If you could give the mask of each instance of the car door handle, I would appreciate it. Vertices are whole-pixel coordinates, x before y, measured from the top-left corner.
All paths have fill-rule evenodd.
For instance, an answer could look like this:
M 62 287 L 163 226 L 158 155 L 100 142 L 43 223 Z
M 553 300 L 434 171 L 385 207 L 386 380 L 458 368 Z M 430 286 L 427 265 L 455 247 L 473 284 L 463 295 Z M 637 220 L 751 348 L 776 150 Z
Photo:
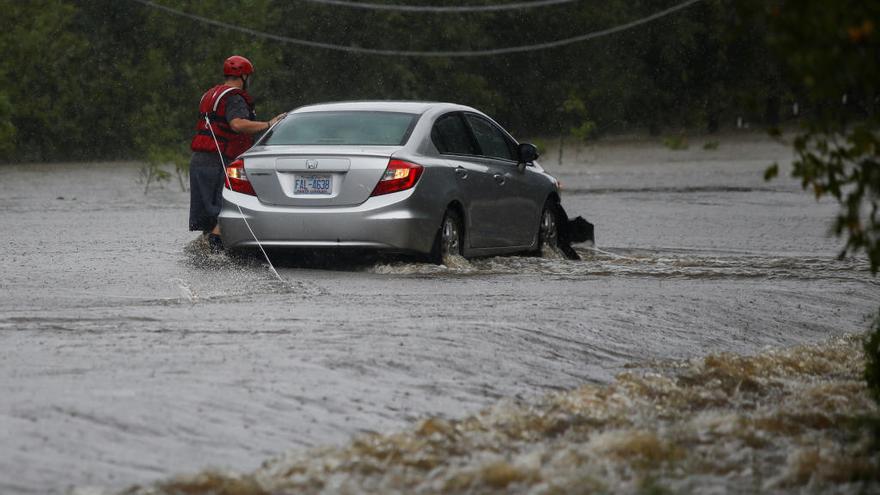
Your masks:
M 459 168 L 456 168 L 454 172 L 455 172 L 456 176 L 462 179 L 467 179 L 468 177 L 468 170 L 462 167 L 457 167 Z
M 499 174 L 495 174 L 494 173 L 493 178 L 497 184 L 502 185 L 507 181 L 503 175 Z

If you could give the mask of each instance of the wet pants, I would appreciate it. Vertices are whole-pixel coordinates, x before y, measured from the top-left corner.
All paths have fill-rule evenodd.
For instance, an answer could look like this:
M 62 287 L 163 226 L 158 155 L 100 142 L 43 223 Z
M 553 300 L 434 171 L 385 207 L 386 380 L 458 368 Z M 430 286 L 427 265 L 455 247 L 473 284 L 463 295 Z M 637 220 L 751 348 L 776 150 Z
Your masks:
M 190 201 L 189 230 L 209 232 L 217 225 L 217 219 L 222 207 L 222 190 L 224 186 L 225 176 L 219 156 L 214 154 L 199 152 L 194 152 L 191 159 L 189 171 L 190 183 Z

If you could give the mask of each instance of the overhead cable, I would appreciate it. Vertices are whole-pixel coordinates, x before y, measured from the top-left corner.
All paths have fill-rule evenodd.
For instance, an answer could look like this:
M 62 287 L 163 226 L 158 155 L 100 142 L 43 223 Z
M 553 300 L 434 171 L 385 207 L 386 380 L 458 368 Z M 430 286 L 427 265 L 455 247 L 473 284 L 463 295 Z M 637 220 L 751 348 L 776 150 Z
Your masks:
M 325 5 L 342 6 L 342 7 L 372 10 L 424 13 L 458 13 L 491 12 L 517 10 L 542 7 L 577 2 L 581 0 L 536 0 L 532 1 L 482 5 L 441 6 L 435 5 L 408 5 L 359 2 L 347 0 L 301 0 L 307 2 Z
M 542 50 L 559 47 L 602 37 L 630 29 L 664 17 L 688 7 L 703 0 L 689 0 L 643 18 L 610 28 L 563 39 L 535 44 L 477 50 L 447 51 L 429 51 L 382 49 L 334 44 L 288 37 L 259 31 L 192 14 L 162 5 L 149 0 L 131 0 L 143 5 L 195 21 L 262 38 L 297 45 L 353 53 L 387 56 L 426 57 L 480 57 Z

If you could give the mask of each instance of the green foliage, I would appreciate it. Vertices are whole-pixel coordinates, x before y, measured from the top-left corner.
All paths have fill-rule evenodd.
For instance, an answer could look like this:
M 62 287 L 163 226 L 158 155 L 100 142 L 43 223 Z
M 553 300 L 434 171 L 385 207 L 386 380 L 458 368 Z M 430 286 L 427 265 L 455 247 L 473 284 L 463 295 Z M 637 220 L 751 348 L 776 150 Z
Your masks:
M 14 148 L 14 141 L 16 133 L 16 129 L 11 120 L 11 116 L 13 112 L 12 106 L 6 93 L 0 90 L 0 154 L 5 155 L 12 152 Z
M 547 144 L 545 140 L 541 138 L 537 138 L 532 141 L 532 142 L 536 147 L 538 151 L 539 155 L 543 155 L 546 153 L 547 149 Z
M 76 82 L 77 76 L 81 74 L 88 48 L 85 37 L 75 31 L 72 21 L 76 10 L 71 4 L 49 0 L 37 0 L 30 2 L 21 2 L 14 0 L 0 0 L 0 5 L 4 18 L 4 27 L 0 32 L 0 51 L 3 55 L 3 61 L 0 65 L 0 87 L 13 108 L 3 119 L 4 133 L 11 141 L 4 141 L 5 147 L 24 157 L 38 157 L 44 154 L 62 158 L 68 153 L 88 144 L 90 129 L 82 125 L 88 112 L 83 109 L 90 103 L 85 97 L 82 85 Z
M 595 135 L 597 128 L 596 123 L 588 118 L 588 112 L 584 101 L 576 95 L 570 95 L 563 103 L 561 107 L 563 117 L 569 126 L 566 133 L 580 143 L 588 142 Z
M 880 218 L 877 213 L 880 199 L 880 114 L 877 107 L 880 85 L 880 3 L 851 0 L 829 2 L 822 0 L 780 0 L 762 5 L 770 24 L 770 44 L 787 64 L 788 76 L 803 88 L 803 93 L 810 111 L 793 143 L 796 156 L 793 166 L 793 176 L 800 179 L 803 188 L 812 192 L 817 199 L 827 196 L 834 198 L 841 207 L 835 222 L 835 234 L 847 237 L 842 255 L 864 251 L 867 255 L 872 273 L 876 274 L 880 266 Z M 871 395 L 880 403 L 880 315 L 874 322 L 865 344 L 866 365 L 865 376 Z M 765 179 L 778 175 L 778 165 L 774 164 L 765 171 Z M 779 129 L 771 129 L 771 136 L 782 137 Z
M 713 151 L 718 149 L 720 145 L 720 141 L 706 141 L 703 146 L 703 150 L 709 151 Z
M 578 141 L 583 143 L 587 142 L 595 136 L 597 130 L 597 126 L 595 122 L 587 120 L 587 121 L 582 122 L 579 126 L 570 128 L 570 135 Z
M 679 151 L 686 150 L 690 147 L 686 136 L 682 135 L 675 135 L 667 137 L 662 141 L 665 147 L 671 150 Z
M 172 179 L 172 173 L 165 170 L 170 167 L 177 179 L 181 190 L 186 190 L 187 184 L 185 177 L 188 177 L 188 170 L 190 157 L 188 153 L 183 153 L 174 147 L 159 145 L 155 145 L 147 148 L 145 162 L 142 168 L 141 173 L 145 183 L 145 195 L 147 192 L 152 182 L 166 182 Z
M 817 199 L 828 195 L 842 205 L 834 226 L 836 234 L 847 237 L 841 256 L 862 251 L 866 252 L 873 274 L 880 270 L 880 217 L 878 211 L 880 195 L 880 114 L 876 105 L 880 85 L 880 33 L 876 28 L 880 23 L 880 3 L 849 0 L 831 3 L 820 0 L 791 0 L 772 3 L 767 11 L 771 27 L 770 43 L 787 63 L 788 73 L 795 83 L 802 85 L 811 111 L 794 141 L 796 156 L 793 166 L 793 176 L 800 179 L 803 188 L 811 191 Z M 770 179 L 778 172 L 778 168 L 770 168 L 764 175 Z
M 874 320 L 871 332 L 867 336 L 864 347 L 866 359 L 865 377 L 869 391 L 875 400 L 880 404 L 880 313 Z

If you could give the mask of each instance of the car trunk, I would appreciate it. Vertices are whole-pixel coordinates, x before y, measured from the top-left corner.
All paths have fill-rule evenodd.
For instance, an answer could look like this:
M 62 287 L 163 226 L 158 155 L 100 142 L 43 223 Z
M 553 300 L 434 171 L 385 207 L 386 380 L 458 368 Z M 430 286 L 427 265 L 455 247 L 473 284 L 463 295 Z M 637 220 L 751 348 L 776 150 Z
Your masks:
M 244 157 L 245 171 L 260 201 L 266 204 L 292 206 L 348 206 L 360 204 L 367 200 L 386 169 L 390 158 L 400 147 L 283 146 L 278 149 L 269 146 L 263 151 Z

